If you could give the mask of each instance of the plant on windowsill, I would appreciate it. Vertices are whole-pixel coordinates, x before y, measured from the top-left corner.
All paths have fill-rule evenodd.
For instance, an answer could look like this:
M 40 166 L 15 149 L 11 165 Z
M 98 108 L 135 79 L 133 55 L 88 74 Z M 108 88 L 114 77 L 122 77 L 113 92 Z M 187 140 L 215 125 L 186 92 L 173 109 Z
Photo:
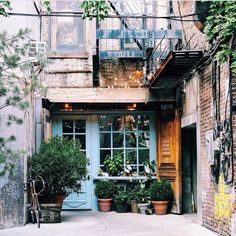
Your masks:
M 80 182 L 86 179 L 87 174 L 87 170 L 88 160 L 85 155 L 81 150 L 81 144 L 77 141 L 64 139 L 59 137 L 55 137 L 47 141 L 42 143 L 39 150 L 28 159 L 29 169 L 29 174 L 33 179 L 38 175 L 42 176 L 45 182 L 45 187 L 44 192 L 43 202 L 48 204 L 54 203 L 58 195 L 63 195 L 64 198 L 73 192 L 79 192 L 81 186 Z M 58 204 L 61 208 L 62 202 Z M 58 219 L 60 222 L 60 215 Z
M 158 180 L 156 180 L 153 182 L 152 182 L 148 191 L 149 191 L 150 197 L 152 201 L 153 207 L 155 211 L 155 214 L 160 215 L 166 214 L 167 212 L 168 207 L 169 203 L 173 198 L 173 191 L 170 182 L 164 178 Z
M 114 183 L 113 181 L 107 180 L 99 180 L 101 181 L 97 181 L 96 184 L 94 191 L 98 199 L 99 209 L 102 212 L 106 212 L 110 211 L 111 204 L 113 197 L 116 192 L 117 187 Z
M 104 167 L 106 172 L 111 176 L 115 176 L 120 175 L 122 168 L 122 157 L 120 152 L 116 152 L 116 150 L 113 155 L 113 157 L 109 156 L 106 156 L 105 160 L 104 161 Z
M 149 161 L 151 160 L 147 160 L 143 163 L 144 169 L 144 175 L 150 178 L 151 177 L 155 175 L 156 173 L 156 162 L 155 160 Z
M 117 212 L 119 213 L 123 213 L 127 212 L 128 203 L 129 199 L 129 192 L 127 188 L 127 186 L 119 186 L 117 190 L 116 194 L 114 194 L 114 201 L 116 209 Z

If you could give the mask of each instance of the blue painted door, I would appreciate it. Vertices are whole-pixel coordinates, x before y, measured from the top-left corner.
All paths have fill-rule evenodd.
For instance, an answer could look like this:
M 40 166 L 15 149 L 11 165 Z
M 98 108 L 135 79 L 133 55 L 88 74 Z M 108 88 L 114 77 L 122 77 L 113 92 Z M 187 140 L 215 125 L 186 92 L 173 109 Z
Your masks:
M 81 150 L 86 153 L 87 158 L 91 157 L 91 127 L 90 116 L 60 116 L 58 117 L 54 117 L 53 122 L 53 131 L 52 129 L 53 136 L 59 135 L 65 137 L 69 139 L 79 140 L 81 144 Z M 90 177 L 91 173 L 91 165 L 88 165 L 88 173 L 87 180 L 81 183 L 81 188 L 80 193 L 72 193 L 64 200 L 62 209 L 91 209 L 92 181 Z M 91 163 L 91 159 L 90 162 Z

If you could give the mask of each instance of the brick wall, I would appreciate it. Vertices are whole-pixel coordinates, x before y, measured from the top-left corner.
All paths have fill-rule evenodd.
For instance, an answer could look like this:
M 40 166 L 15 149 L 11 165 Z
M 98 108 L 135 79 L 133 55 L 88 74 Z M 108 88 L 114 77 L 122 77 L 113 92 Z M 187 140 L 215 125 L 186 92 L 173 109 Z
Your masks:
M 107 59 L 105 60 L 100 60 L 100 86 L 103 87 L 112 87 L 112 85 L 115 89 L 116 87 L 125 88 L 132 87 L 136 88 L 140 86 L 140 84 L 143 84 L 143 65 L 144 65 L 142 60 L 134 59 L 113 59 L 109 60 Z
M 206 131 L 213 130 L 215 118 L 214 119 L 213 105 L 212 82 L 212 65 L 209 65 L 199 73 L 199 95 L 200 101 L 199 105 L 200 119 L 200 140 L 197 140 L 200 144 L 200 167 L 197 171 L 200 176 L 201 187 L 202 213 L 202 219 L 203 225 L 221 235 L 231 235 L 232 208 L 232 204 L 234 200 L 234 191 L 231 184 L 227 184 L 222 180 L 220 179 L 219 184 L 213 184 L 211 172 L 211 163 L 209 162 L 206 147 Z M 183 43 L 191 50 L 198 49 L 207 50 L 211 46 L 207 43 L 206 36 L 196 28 L 193 22 L 183 22 L 178 24 L 178 25 L 183 27 L 183 32 L 184 36 Z M 219 97 L 220 101 L 219 105 L 220 117 L 222 124 L 225 119 L 230 118 L 230 100 L 228 95 L 229 71 L 229 64 L 227 62 L 220 66 L 220 95 Z M 174 7 L 175 15 L 185 15 L 193 13 L 194 6 L 192 1 L 173 1 Z M 235 142 L 236 134 L 236 119 L 234 115 L 232 120 L 234 137 L 233 143 L 234 151 L 236 150 L 236 140 Z M 233 80 L 233 99 L 235 104 L 236 90 L 236 83 L 234 78 Z M 236 164 L 233 162 L 234 169 L 236 169 Z M 190 97 L 186 97 L 186 99 L 193 99 Z M 228 171 L 231 175 L 232 170 Z M 223 160 L 221 156 L 221 161 Z

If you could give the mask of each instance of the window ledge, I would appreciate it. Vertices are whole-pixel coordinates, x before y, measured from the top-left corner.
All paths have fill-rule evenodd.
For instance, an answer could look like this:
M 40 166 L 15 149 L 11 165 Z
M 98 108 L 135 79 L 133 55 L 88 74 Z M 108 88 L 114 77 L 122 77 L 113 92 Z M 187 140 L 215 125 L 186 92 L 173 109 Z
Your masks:
M 56 53 L 56 54 L 48 56 L 48 58 L 53 59 L 71 59 L 75 58 L 82 59 L 88 59 L 89 55 L 86 53 Z
M 111 176 L 107 177 L 103 176 L 95 176 L 94 175 L 93 180 L 120 180 L 131 181 L 146 180 L 150 179 L 151 178 L 149 178 L 145 176 L 130 176 L 132 177 L 126 176 Z M 157 177 L 156 176 L 152 176 L 151 179 L 152 179 L 156 179 Z

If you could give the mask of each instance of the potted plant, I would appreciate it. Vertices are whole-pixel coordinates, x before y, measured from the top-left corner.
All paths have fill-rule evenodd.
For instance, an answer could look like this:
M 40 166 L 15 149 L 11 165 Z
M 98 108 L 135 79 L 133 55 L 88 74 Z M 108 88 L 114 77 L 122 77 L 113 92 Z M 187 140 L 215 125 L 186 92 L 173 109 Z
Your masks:
M 142 184 L 138 185 L 137 190 L 137 194 L 138 204 L 139 212 L 142 214 L 146 214 L 146 210 L 147 210 L 150 204 L 150 200 L 148 192 L 146 188 L 145 183 L 140 183 Z
M 113 196 L 116 192 L 116 186 L 113 181 L 107 180 L 99 180 L 101 181 L 97 181 L 94 192 L 98 199 L 99 209 L 102 212 L 106 212 L 110 211 L 111 204 Z
M 138 203 L 139 198 L 137 192 L 138 194 L 138 186 L 136 186 L 130 190 L 129 196 L 129 200 L 131 207 L 131 212 L 133 213 L 137 213 L 139 212 Z
M 50 204 L 55 203 L 56 197 L 61 194 L 64 198 L 73 192 L 79 193 L 80 187 L 80 181 L 85 180 L 87 174 L 87 170 L 88 160 L 85 155 L 81 150 L 81 146 L 78 141 L 70 140 L 58 137 L 54 137 L 46 142 L 42 142 L 39 150 L 28 159 L 29 169 L 29 175 L 33 178 L 39 175 L 43 178 L 45 182 L 44 197 L 44 203 Z M 60 221 L 60 217 L 56 217 L 58 222 Z M 62 202 L 58 204 L 61 208 Z M 42 209 L 47 206 L 42 205 Z M 52 205 L 53 207 L 57 207 L 57 205 Z M 44 220 L 46 220 L 46 215 Z
M 122 170 L 121 166 L 123 162 L 122 161 L 122 157 L 120 152 L 115 151 L 113 155 L 113 157 L 107 155 L 104 161 L 104 166 L 105 170 L 110 176 L 114 176 L 119 175 L 121 170 Z
M 129 192 L 127 191 L 127 187 L 125 186 L 120 186 L 117 191 L 114 195 L 114 199 L 116 210 L 119 213 L 123 213 L 127 212 L 129 196 Z
M 173 191 L 171 185 L 169 181 L 163 178 L 163 179 L 156 180 L 152 183 L 151 184 L 149 190 L 150 197 L 152 201 L 153 206 L 155 213 L 155 214 L 160 215 L 166 214 L 167 212 L 169 201 L 172 200 L 173 196 Z

